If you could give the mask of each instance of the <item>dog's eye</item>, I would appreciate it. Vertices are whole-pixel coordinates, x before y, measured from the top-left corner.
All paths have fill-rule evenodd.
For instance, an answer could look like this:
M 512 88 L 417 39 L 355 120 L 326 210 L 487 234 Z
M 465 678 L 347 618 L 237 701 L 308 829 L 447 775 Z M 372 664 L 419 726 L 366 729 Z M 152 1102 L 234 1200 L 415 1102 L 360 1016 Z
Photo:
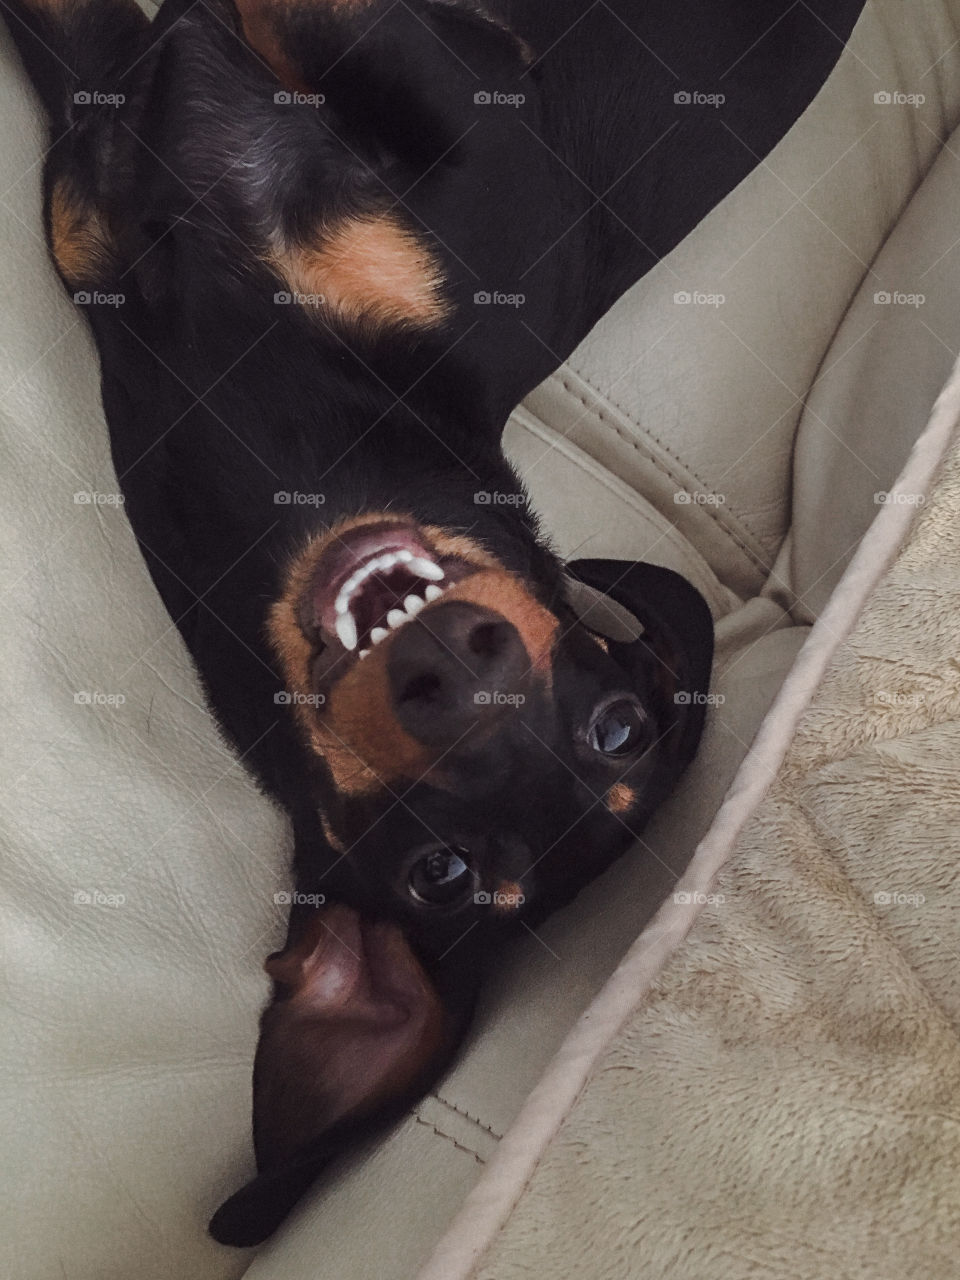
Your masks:
M 647 732 L 647 717 L 635 700 L 623 698 L 604 706 L 594 719 L 588 731 L 588 740 L 593 749 L 608 756 L 621 757 L 632 753 L 643 741 Z
M 408 885 L 410 893 L 416 900 L 431 906 L 449 906 L 465 898 L 473 889 L 473 875 L 465 860 L 468 855 L 466 850 L 460 846 L 452 845 L 434 848 L 414 863 L 409 872 Z

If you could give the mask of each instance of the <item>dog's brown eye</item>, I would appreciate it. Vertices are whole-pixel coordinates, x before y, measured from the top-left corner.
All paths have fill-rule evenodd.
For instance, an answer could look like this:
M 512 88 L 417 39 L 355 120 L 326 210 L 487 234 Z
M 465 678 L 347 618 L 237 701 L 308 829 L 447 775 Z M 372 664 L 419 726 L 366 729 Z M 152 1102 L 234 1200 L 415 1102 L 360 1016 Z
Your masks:
M 621 757 L 632 753 L 643 742 L 647 732 L 647 718 L 638 704 L 633 699 L 621 699 L 605 706 L 595 718 L 588 732 L 588 740 L 595 750 L 612 757 Z
M 414 863 L 409 872 L 408 885 L 411 895 L 420 902 L 433 906 L 448 906 L 461 901 L 473 890 L 473 875 L 466 862 L 467 852 L 463 847 L 453 845 L 434 848 Z

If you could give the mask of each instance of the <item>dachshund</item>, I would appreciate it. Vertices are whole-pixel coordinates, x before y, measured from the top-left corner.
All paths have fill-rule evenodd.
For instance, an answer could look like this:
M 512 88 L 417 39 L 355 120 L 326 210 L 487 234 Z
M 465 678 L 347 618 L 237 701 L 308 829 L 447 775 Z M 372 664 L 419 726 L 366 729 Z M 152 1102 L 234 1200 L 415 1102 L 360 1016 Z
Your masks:
M 266 961 L 274 995 L 263 1016 L 254 1073 L 255 1179 L 220 1208 L 210 1227 L 216 1240 L 244 1246 L 265 1239 L 331 1159 L 400 1116 L 447 1068 L 463 1036 L 486 963 L 506 934 L 562 906 L 627 848 L 693 757 L 701 734 L 714 638 L 705 601 L 676 573 L 648 564 L 557 557 L 500 447 L 504 421 L 523 397 L 561 364 L 613 302 L 684 237 L 774 147 L 826 78 L 861 6 L 848 0 L 791 5 L 764 0 L 551 0 L 165 0 L 151 22 L 131 0 L 8 0 L 4 15 L 51 122 L 44 174 L 44 222 L 55 269 L 89 321 L 100 357 L 104 408 L 125 508 L 157 590 L 184 638 L 220 728 L 264 790 L 291 815 L 296 887 L 285 948 Z

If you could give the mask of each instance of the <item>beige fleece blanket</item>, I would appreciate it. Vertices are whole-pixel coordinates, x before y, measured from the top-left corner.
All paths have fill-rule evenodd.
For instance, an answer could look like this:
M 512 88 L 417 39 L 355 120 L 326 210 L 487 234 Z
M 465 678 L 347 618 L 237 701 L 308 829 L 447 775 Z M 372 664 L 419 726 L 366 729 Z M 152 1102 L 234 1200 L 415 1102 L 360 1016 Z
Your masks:
M 572 1035 L 423 1275 L 423 1280 L 551 1278 L 555 1280 L 712 1280 L 955 1279 L 960 1273 L 960 453 L 956 442 L 960 381 L 955 373 L 898 486 L 901 500 L 879 518 L 798 665 L 680 891 L 692 900 L 667 903 Z M 948 454 L 931 489 L 928 483 L 945 448 Z

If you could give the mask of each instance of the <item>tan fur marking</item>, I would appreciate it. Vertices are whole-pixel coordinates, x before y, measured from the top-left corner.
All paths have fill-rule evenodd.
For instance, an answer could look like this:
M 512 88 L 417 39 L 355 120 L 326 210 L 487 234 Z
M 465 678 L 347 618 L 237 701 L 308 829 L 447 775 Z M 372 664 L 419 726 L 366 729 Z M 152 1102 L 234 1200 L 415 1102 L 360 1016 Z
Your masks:
M 624 782 L 617 782 L 610 787 L 605 796 L 606 807 L 613 813 L 621 814 L 629 810 L 636 798 L 636 792 Z
M 441 771 L 434 772 L 434 755 L 401 727 L 393 711 L 387 671 L 388 640 L 384 640 L 362 663 L 353 661 L 329 692 L 327 702 L 320 714 L 303 698 L 295 702 L 295 711 L 307 741 L 328 767 L 337 790 L 346 795 L 368 794 L 397 779 L 424 777 L 438 786 L 445 785 Z M 445 592 L 442 601 L 465 600 L 499 612 L 515 626 L 528 653 L 532 669 L 548 685 L 552 679 L 551 650 L 559 625 L 557 618 L 530 595 L 521 581 L 502 567 L 497 559 L 468 537 L 431 526 L 420 530 L 438 556 L 456 556 L 477 569 Z M 377 512 L 346 521 L 310 541 L 291 566 L 280 598 L 272 605 L 267 624 L 268 635 L 282 667 L 288 690 L 306 695 L 311 692 L 310 672 L 312 649 L 299 624 L 298 610 L 319 560 L 332 541 L 357 528 L 403 516 Z
M 103 277 L 111 256 L 111 239 L 100 211 L 90 203 L 78 197 L 67 180 L 62 179 L 54 186 L 50 200 L 49 223 L 50 246 L 57 266 L 66 281 L 72 286 L 96 282 Z
M 272 265 L 295 295 L 323 298 L 322 309 L 348 322 L 368 321 L 385 325 L 408 323 L 426 327 L 440 323 L 449 312 L 449 304 L 440 293 L 443 277 L 435 256 L 417 235 L 388 214 L 351 219 L 323 234 L 314 245 L 287 246 L 272 257 Z

